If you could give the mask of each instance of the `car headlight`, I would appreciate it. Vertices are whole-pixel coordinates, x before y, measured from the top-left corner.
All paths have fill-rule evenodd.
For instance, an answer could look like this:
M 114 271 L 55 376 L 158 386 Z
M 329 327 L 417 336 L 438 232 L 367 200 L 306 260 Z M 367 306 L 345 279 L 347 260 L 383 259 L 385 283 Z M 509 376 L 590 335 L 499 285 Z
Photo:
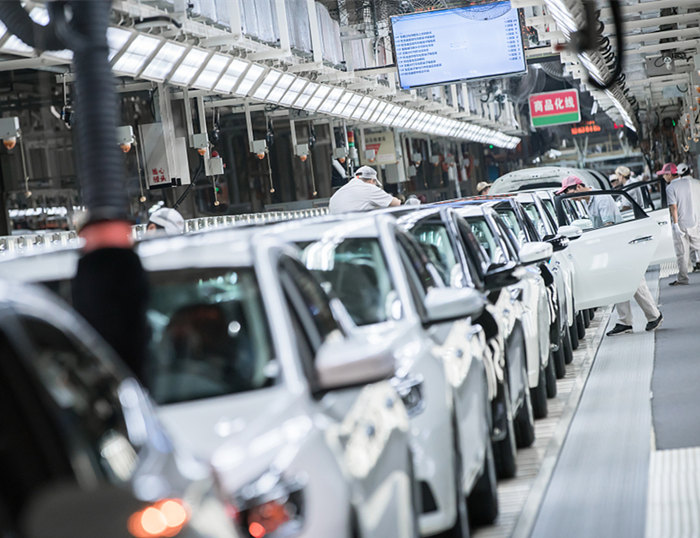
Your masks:
M 425 403 L 423 397 L 423 389 L 422 391 L 423 380 L 422 376 L 410 375 L 410 374 L 403 377 L 394 377 L 389 381 L 403 401 L 407 414 L 411 418 L 421 413 L 425 408 Z
M 304 521 L 304 496 L 303 491 L 306 480 L 300 477 L 292 479 L 286 477 L 275 471 L 268 471 L 257 479 L 244 486 L 233 496 L 231 509 L 233 517 L 244 536 L 252 538 L 284 538 L 297 535 L 302 529 Z

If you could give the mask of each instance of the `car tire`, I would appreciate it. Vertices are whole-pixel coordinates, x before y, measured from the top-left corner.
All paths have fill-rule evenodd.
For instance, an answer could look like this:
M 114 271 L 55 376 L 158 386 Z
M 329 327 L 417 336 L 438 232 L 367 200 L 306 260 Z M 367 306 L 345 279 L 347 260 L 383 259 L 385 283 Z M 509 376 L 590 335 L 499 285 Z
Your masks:
M 566 373 L 566 366 L 565 341 L 565 336 L 562 335 L 559 340 L 558 349 L 551 354 L 550 361 L 554 359 L 555 373 L 557 379 L 561 379 L 565 377 Z
M 590 320 L 591 322 L 590 314 L 588 309 L 582 311 L 583 317 L 584 325 L 586 329 L 590 326 Z
M 496 472 L 494 458 L 490 443 L 487 443 L 484 458 L 484 464 L 481 475 L 475 484 L 468 498 L 468 511 L 471 517 L 470 522 L 476 525 L 490 525 L 498 518 L 499 509 Z
M 530 389 L 532 405 L 532 410 L 535 419 L 547 418 L 546 417 L 548 413 L 547 398 L 546 375 L 546 368 L 540 364 L 538 383 L 536 387 Z
M 496 396 L 499 400 L 497 405 L 503 405 L 506 418 L 506 433 L 504 438 L 498 441 L 492 442 L 495 464 L 498 478 L 512 478 L 516 475 L 517 469 L 517 447 L 513 413 L 510 397 L 510 388 L 506 377 L 503 382 L 499 387 L 500 394 Z
M 516 439 L 518 448 L 525 448 L 531 446 L 535 439 L 535 430 L 534 419 L 530 391 L 526 389 L 524 392 L 524 397 L 523 402 L 516 416 L 514 423 L 516 435 Z
M 573 349 L 571 341 L 571 335 L 569 330 L 565 330 L 562 339 L 562 346 L 564 357 L 564 361 L 567 365 L 572 363 L 574 358 L 573 353 Z
M 569 334 L 572 351 L 578 349 L 579 345 L 579 340 L 578 333 L 577 324 L 575 321 L 569 328 Z
M 585 337 L 585 326 L 583 318 L 583 311 L 579 311 L 579 312 L 576 318 L 576 322 L 577 332 L 579 339 L 579 341 Z
M 546 369 L 546 390 L 547 398 L 552 398 L 556 397 L 557 393 L 557 385 L 556 381 L 557 379 L 556 372 L 555 357 L 555 353 L 551 352 L 547 368 Z
M 590 308 L 592 309 L 588 309 L 589 315 L 590 320 L 593 320 L 595 316 L 595 308 Z

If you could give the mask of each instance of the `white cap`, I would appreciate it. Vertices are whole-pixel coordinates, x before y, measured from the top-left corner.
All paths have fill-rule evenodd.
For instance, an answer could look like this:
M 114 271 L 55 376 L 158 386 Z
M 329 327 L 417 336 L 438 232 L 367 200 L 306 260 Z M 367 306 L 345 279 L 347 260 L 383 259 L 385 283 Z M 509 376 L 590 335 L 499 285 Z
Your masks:
M 687 174 L 689 170 L 689 169 L 688 165 L 684 163 L 681 163 L 677 165 L 677 171 L 679 176 L 682 176 Z
M 161 208 L 154 212 L 149 218 L 149 223 L 153 223 L 164 228 L 165 232 L 169 234 L 179 234 L 184 233 L 185 225 L 184 217 L 176 210 L 171 208 Z
M 364 179 L 370 179 L 377 180 L 377 173 L 375 169 L 369 166 L 360 166 L 355 172 L 355 176 Z

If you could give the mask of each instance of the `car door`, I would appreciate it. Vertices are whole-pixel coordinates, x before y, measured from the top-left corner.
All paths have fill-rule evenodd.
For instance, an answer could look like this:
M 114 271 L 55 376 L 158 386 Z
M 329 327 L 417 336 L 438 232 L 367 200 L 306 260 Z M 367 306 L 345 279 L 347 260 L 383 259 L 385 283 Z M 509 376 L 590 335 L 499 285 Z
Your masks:
M 409 475 L 410 457 L 406 432 L 407 422 L 405 410 L 397 411 L 400 405 L 398 396 L 387 381 L 365 386 L 334 391 L 323 396 L 319 403 L 325 414 L 334 420 L 335 424 L 326 431 L 333 445 L 342 447 L 342 466 L 349 475 L 362 535 L 389 535 L 399 522 L 408 537 L 412 532 L 412 486 Z M 336 321 L 327 295 L 311 273 L 298 261 L 283 254 L 280 260 L 278 271 L 292 321 L 306 364 L 304 369 L 313 386 L 313 366 L 309 364 L 325 340 L 344 337 Z M 348 338 L 348 346 L 353 342 Z
M 654 265 L 675 262 L 676 258 L 673 243 L 671 224 L 666 195 L 666 184 L 664 179 L 658 179 L 647 182 L 640 181 L 626 184 L 622 190 L 630 194 L 651 218 L 655 220 L 659 227 L 658 244 L 650 263 Z
M 648 217 L 627 193 L 619 191 L 589 191 L 583 196 L 579 193 L 559 195 L 555 200 L 558 218 L 561 225 L 571 224 L 571 205 L 575 203 L 578 211 L 584 208 L 589 212 L 584 232 L 580 238 L 569 243 L 575 268 L 574 275 L 574 294 L 578 308 L 583 309 L 613 304 L 631 299 L 642 279 L 657 247 L 658 225 L 654 219 Z M 597 214 L 594 207 L 605 207 L 610 214 Z

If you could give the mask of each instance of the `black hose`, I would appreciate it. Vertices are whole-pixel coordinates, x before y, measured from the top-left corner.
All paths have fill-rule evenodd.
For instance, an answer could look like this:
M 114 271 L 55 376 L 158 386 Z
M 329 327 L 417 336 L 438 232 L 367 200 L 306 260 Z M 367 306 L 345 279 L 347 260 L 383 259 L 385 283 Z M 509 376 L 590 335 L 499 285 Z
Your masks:
M 40 51 L 51 50 L 62 50 L 66 48 L 66 44 L 56 35 L 54 26 L 50 23 L 46 26 L 39 25 L 32 20 L 26 10 L 21 4 L 19 0 L 15 1 L 0 1 L 0 18 L 8 29 L 9 32 L 15 35 L 28 45 Z
M 128 200 L 123 169 L 123 159 L 118 146 L 116 135 L 118 106 L 114 79 L 108 59 L 108 46 L 106 35 L 110 16 L 111 0 L 92 0 L 88 2 L 72 0 L 70 4 L 73 9 L 73 18 L 69 26 L 62 10 L 52 10 L 52 19 L 55 23 L 56 32 L 75 52 L 73 61 L 75 72 L 75 107 L 79 128 L 75 129 L 81 154 L 78 166 L 83 201 L 88 213 L 88 222 L 127 219 Z
M 622 74 L 624 58 L 624 41 L 622 16 L 618 0 L 609 0 L 609 5 L 613 16 L 616 35 L 616 62 L 613 71 L 607 81 L 600 83 L 590 76 L 588 81 L 590 85 L 600 90 L 610 89 L 615 83 L 617 78 Z

